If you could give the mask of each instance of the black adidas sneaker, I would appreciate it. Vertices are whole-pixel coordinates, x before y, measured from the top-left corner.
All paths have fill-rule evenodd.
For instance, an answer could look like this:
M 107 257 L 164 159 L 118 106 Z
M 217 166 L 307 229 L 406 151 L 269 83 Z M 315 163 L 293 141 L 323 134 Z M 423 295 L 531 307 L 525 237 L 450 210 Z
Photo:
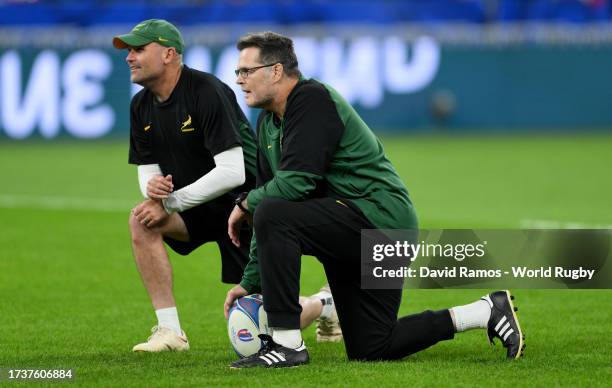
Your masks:
M 260 334 L 259 337 L 264 344 L 261 350 L 257 353 L 253 355 L 234 362 L 229 367 L 235 369 L 258 367 L 272 368 L 293 367 L 309 363 L 309 354 L 303 342 L 299 348 L 295 349 L 287 348 L 274 342 L 271 336 L 264 334 Z
M 488 336 L 491 344 L 495 344 L 493 340 L 496 337 L 500 339 L 504 347 L 507 347 L 507 359 L 519 359 L 523 354 L 525 346 L 524 342 L 525 338 L 522 332 L 515 312 L 518 310 L 512 303 L 513 297 L 508 290 L 504 290 L 491 293 L 481 298 L 491 305 L 491 315 L 488 324 Z

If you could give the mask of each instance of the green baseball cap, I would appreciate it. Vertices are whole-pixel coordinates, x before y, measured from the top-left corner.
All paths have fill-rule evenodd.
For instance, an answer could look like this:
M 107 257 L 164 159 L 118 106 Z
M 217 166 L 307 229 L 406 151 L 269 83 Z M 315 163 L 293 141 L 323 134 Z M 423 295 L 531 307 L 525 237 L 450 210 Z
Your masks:
M 154 42 L 167 47 L 174 47 L 178 53 L 182 53 L 184 48 L 184 42 L 180 32 L 174 25 L 163 19 L 150 19 L 141 22 L 134 27 L 130 33 L 113 37 L 113 44 L 115 48 L 124 49 L 129 46 L 136 47 L 142 46 Z

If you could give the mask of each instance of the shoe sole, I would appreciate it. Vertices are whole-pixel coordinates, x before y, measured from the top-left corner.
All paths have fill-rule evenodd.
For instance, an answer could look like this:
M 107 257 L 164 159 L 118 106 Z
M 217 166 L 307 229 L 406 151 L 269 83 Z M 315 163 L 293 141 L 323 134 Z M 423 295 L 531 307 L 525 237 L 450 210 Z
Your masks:
M 165 349 L 155 350 L 133 349 L 132 348 L 132 352 L 137 353 L 153 353 L 174 352 L 179 352 L 188 351 L 190 347 L 179 349 L 175 349 L 166 344 L 166 348 Z
M 516 314 L 516 309 L 512 301 L 515 298 L 511 294 L 509 290 L 503 290 L 506 294 L 511 310 L 515 323 L 516 321 L 517 328 L 519 332 L 519 350 L 514 358 L 517 359 L 523 356 L 525 345 L 524 340 L 525 338 L 522 331 L 518 318 Z
M 343 336 L 340 334 L 341 335 L 333 336 L 320 336 L 322 337 L 317 336 L 316 341 L 319 343 L 330 342 L 335 343 L 340 342 L 343 340 Z
M 234 367 L 230 365 L 229 368 L 231 370 L 253 369 L 283 369 L 298 368 L 306 365 L 308 364 L 300 364 L 298 365 L 287 366 L 277 367 L 263 367 L 265 366 L 258 367 L 242 368 L 238 367 Z

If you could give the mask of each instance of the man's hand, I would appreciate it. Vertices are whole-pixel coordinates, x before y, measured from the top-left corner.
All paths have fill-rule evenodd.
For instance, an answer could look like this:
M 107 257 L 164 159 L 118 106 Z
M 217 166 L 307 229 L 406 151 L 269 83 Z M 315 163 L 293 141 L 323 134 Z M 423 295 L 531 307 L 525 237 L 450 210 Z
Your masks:
M 250 222 L 250 214 L 243 211 L 237 206 L 235 206 L 230 215 L 228 221 L 228 234 L 232 242 L 236 247 L 240 247 L 240 230 L 242 225 L 245 221 Z
M 147 196 L 151 199 L 157 199 L 159 200 L 168 198 L 168 196 L 173 190 L 172 176 L 170 175 L 164 176 L 158 175 L 153 177 L 148 181 L 147 186 Z
M 169 215 L 164 208 L 161 202 L 156 200 L 149 199 L 136 206 L 132 211 L 134 215 L 139 222 L 145 226 L 149 228 L 153 227 L 159 224 L 166 219 Z
M 229 311 L 235 299 L 239 298 L 248 294 L 248 292 L 239 284 L 238 284 L 228 291 L 227 294 L 224 305 L 224 313 L 226 320 L 228 319 Z

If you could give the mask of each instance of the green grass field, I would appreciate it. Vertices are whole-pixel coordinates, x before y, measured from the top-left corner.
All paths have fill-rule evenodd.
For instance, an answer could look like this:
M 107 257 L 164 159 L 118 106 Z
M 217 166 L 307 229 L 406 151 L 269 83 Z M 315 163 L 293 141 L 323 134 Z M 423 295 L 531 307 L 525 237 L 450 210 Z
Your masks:
M 471 331 L 399 362 L 347 363 L 342 344 L 316 344 L 312 326 L 304 334 L 313 360 L 309 366 L 287 370 L 230 371 L 227 366 L 235 358 L 227 339 L 221 304 L 228 286 L 221 284 L 217 247 L 206 245 L 187 258 L 172 255 L 181 322 L 189 336 L 192 350 L 187 353 L 147 355 L 130 353 L 132 345 L 146 338 L 155 318 L 132 259 L 127 224 L 129 210 L 139 199 L 135 167 L 127 165 L 127 141 L 115 143 L 0 143 L 0 162 L 3 172 L 0 194 L 0 368 L 73 368 L 75 384 L 90 386 L 167 386 L 171 385 L 214 386 L 276 385 L 281 386 L 609 386 L 612 375 L 612 291 L 606 290 L 515 290 L 520 320 L 527 337 L 526 358 L 506 363 L 502 346 L 489 347 L 485 331 Z M 383 137 L 386 150 L 410 190 L 424 228 L 516 228 L 542 225 L 612 228 L 612 136 L 554 137 Z M 483 290 L 407 290 L 401 309 L 402 314 L 468 303 L 483 294 Z M 312 257 L 303 259 L 302 294 L 311 294 L 324 282 L 322 269 Z

